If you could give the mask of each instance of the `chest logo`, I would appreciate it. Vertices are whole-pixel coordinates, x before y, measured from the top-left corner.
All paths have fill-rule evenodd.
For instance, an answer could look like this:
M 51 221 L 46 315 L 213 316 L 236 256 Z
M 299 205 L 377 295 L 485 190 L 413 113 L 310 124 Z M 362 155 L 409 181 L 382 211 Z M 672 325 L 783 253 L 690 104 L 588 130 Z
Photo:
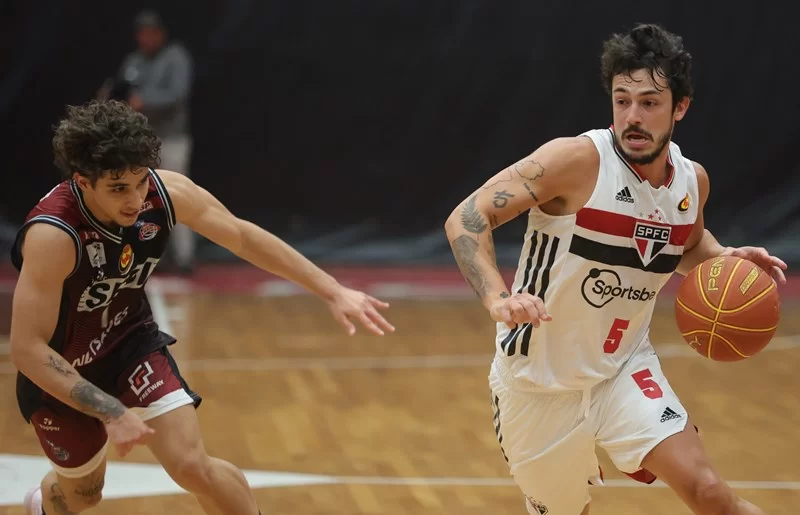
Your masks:
M 634 234 L 634 240 L 636 244 L 637 251 L 642 262 L 646 267 L 659 254 L 670 241 L 671 227 L 658 225 L 645 222 L 636 222 Z
M 678 205 L 678 211 L 682 213 L 683 213 L 687 212 L 690 206 L 690 197 L 688 193 L 686 195 Z
M 132 248 L 130 244 L 126 244 L 123 249 L 120 255 L 119 262 L 119 269 L 121 274 L 125 275 L 130 271 L 134 256 Z

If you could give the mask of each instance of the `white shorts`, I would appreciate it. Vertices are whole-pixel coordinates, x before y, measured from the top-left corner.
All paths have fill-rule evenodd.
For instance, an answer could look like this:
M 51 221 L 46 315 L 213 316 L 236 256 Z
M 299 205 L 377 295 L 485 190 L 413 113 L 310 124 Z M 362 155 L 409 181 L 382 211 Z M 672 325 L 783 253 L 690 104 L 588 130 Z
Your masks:
M 527 510 L 534 515 L 579 515 L 590 500 L 588 481 L 601 485 L 595 445 L 603 447 L 619 471 L 630 473 L 638 471 L 645 456 L 660 442 L 684 429 L 687 421 L 687 413 L 663 374 L 658 358 L 652 348 L 632 356 L 615 378 L 609 379 L 584 392 L 553 392 L 529 391 L 513 386 L 507 369 L 501 361 L 495 359 L 489 376 L 496 433 L 512 475 L 526 497 Z

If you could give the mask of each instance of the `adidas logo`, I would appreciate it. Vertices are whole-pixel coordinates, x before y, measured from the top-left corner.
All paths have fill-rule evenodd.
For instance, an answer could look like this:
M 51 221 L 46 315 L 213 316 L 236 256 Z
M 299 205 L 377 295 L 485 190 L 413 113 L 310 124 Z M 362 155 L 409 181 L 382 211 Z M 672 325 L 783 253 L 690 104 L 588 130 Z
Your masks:
M 634 199 L 630 192 L 629 188 L 627 186 L 621 190 L 616 194 L 615 199 L 624 202 L 633 203 Z
M 671 408 L 667 407 L 662 415 L 662 416 L 660 420 L 662 423 L 673 419 L 678 419 L 682 417 L 681 415 L 673 411 Z

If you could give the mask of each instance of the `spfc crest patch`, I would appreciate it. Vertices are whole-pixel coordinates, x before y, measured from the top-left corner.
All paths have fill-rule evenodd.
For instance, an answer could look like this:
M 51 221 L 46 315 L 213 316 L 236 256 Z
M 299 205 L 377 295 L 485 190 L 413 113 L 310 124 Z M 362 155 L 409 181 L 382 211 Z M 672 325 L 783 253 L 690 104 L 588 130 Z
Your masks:
M 636 244 L 637 251 L 642 262 L 645 266 L 649 265 L 652 261 L 663 249 L 670 242 L 671 227 L 653 224 L 645 222 L 636 222 L 634 234 L 634 240 Z

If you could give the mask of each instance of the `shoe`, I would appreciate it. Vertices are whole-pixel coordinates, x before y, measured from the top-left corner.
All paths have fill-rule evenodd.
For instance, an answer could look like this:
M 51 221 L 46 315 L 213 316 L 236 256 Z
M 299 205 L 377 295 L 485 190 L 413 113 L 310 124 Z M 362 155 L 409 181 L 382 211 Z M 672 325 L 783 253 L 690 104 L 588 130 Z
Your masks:
M 41 486 L 34 487 L 26 493 L 24 500 L 24 507 L 26 508 L 28 515 L 42 515 L 42 497 Z

